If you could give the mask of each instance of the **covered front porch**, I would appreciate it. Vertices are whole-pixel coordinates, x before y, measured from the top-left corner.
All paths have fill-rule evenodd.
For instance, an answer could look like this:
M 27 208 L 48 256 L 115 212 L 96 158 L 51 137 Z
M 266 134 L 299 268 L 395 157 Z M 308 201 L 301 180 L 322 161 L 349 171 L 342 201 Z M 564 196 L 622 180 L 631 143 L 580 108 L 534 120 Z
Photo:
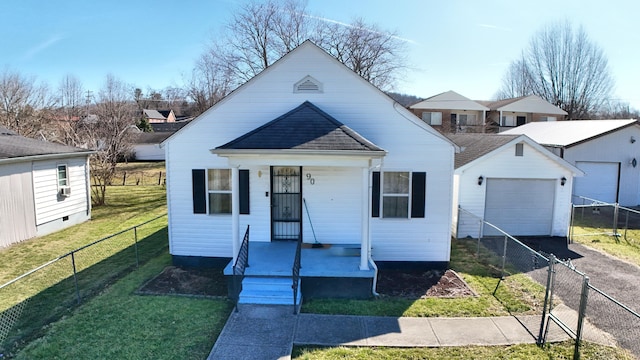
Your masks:
M 343 244 L 333 245 L 325 245 L 315 248 L 310 244 L 304 244 L 301 253 L 300 277 L 355 278 L 374 278 L 376 274 L 375 265 L 371 263 L 368 270 L 360 270 L 360 244 L 348 245 Z M 245 276 L 259 276 L 290 277 L 292 273 L 292 269 L 295 256 L 296 246 L 296 241 L 276 241 L 272 242 L 249 242 L 248 266 L 245 270 Z M 233 275 L 233 260 L 224 268 L 224 275 Z
M 243 275 L 238 276 L 238 272 L 234 271 L 234 263 L 233 259 L 225 268 L 224 273 L 229 279 L 229 296 L 234 299 L 238 296 L 238 303 L 284 304 L 301 304 L 303 298 L 368 298 L 375 294 L 375 288 L 377 269 L 372 260 L 367 270 L 360 269 L 360 249 L 355 245 L 325 245 L 320 247 L 307 244 L 300 250 L 300 268 L 294 266 L 298 242 L 286 241 L 249 243 L 248 255 L 241 260 L 247 259 Z M 295 276 L 294 268 L 299 271 L 299 277 Z M 241 280 L 241 285 L 236 281 Z

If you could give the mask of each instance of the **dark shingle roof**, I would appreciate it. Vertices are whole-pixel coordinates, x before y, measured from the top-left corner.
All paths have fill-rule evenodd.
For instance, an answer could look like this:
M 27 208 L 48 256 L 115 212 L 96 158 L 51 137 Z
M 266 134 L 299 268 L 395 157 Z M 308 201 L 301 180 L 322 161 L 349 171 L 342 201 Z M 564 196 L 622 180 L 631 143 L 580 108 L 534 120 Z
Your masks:
M 12 131 L 0 126 L 0 159 L 6 159 L 42 155 L 63 154 L 87 152 L 91 152 L 88 150 L 49 142 L 27 138 L 19 135 Z
M 341 123 L 311 103 L 307 101 L 296 108 L 268 123 L 228 143 L 218 147 L 215 149 L 244 149 L 267 150 L 286 149 L 307 150 L 380 151 L 385 151 L 345 125 Z
M 519 135 L 484 134 L 452 134 L 446 135 L 449 139 L 462 148 L 462 152 L 455 154 L 455 167 L 456 169 L 485 155 L 519 137 Z
M 159 144 L 171 135 L 172 135 L 172 132 L 141 132 L 135 135 L 133 142 L 136 144 Z

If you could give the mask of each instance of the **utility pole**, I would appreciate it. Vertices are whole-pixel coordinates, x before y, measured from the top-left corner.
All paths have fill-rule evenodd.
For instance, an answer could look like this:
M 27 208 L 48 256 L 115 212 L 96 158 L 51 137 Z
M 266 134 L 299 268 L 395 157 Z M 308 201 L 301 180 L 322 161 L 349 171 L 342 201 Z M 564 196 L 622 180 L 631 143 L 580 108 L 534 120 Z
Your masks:
M 87 89 L 86 102 L 86 116 L 88 121 L 89 113 L 89 107 L 91 100 L 92 95 L 92 91 L 88 90 Z

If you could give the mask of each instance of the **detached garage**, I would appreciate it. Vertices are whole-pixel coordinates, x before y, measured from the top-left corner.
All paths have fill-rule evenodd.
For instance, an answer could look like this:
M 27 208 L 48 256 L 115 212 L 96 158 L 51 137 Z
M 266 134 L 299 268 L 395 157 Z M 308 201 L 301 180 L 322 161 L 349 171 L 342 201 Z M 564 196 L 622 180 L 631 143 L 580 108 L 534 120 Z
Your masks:
M 574 176 L 582 175 L 581 171 L 544 148 L 526 136 L 518 135 L 486 134 L 456 134 L 448 137 L 462 149 L 455 157 L 453 231 L 457 237 L 471 237 L 499 235 L 498 231 L 489 226 L 481 226 L 480 218 L 510 234 L 516 236 L 567 236 L 570 219 L 571 189 Z
M 526 124 L 502 133 L 511 135 L 524 134 L 553 152 L 585 173 L 584 177 L 576 179 L 573 188 L 573 201 L 580 204 L 584 201 L 579 197 L 585 197 L 608 203 L 618 203 L 624 206 L 635 206 L 640 204 L 640 136 L 640 126 L 634 118 L 627 120 L 577 120 Z

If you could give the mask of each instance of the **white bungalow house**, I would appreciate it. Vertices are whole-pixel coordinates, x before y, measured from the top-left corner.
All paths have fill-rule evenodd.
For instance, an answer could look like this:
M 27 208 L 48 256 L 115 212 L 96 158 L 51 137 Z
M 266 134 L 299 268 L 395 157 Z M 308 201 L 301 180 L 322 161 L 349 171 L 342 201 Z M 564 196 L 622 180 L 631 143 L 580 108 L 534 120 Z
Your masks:
M 574 202 L 581 204 L 580 196 L 608 203 L 618 203 L 624 206 L 635 206 L 640 204 L 640 151 L 640 126 L 634 118 L 625 120 L 579 120 L 544 123 L 533 123 L 524 125 L 505 132 L 505 134 L 524 134 L 541 144 L 584 172 L 586 176 L 576 179 L 573 188 Z
M 486 114 L 489 108 L 459 94 L 453 91 L 448 91 L 430 97 L 415 104 L 409 107 L 415 114 L 428 124 L 443 133 L 484 133 Z
M 233 264 L 244 259 L 246 254 L 238 255 L 247 233 L 249 241 L 248 262 L 240 302 L 290 302 L 291 298 L 284 300 L 260 298 L 259 287 L 250 284 L 266 280 L 272 293 L 280 280 L 284 282 L 283 289 L 291 293 L 292 266 L 298 241 L 302 244 L 300 274 L 304 296 L 370 296 L 374 288 L 376 264 L 428 264 L 441 266 L 449 262 L 453 162 L 456 146 L 407 110 L 308 40 L 247 82 L 165 141 L 169 219 L 169 244 L 174 263 L 195 265 L 222 263 L 226 274 L 231 274 Z
M 479 219 L 483 219 L 511 235 L 522 236 L 554 236 L 567 237 L 571 213 L 571 189 L 574 176 L 582 176 L 581 171 L 524 135 L 480 134 L 455 134 L 448 137 L 462 149 L 455 157 L 453 233 L 457 238 L 470 237 L 475 238 L 501 234 L 494 228 L 485 224 L 483 228 Z
M 31 238 L 48 234 L 90 219 L 91 213 L 89 170 L 88 158 L 92 151 L 27 138 L 18 135 L 14 132 L 0 126 L 0 248 Z

